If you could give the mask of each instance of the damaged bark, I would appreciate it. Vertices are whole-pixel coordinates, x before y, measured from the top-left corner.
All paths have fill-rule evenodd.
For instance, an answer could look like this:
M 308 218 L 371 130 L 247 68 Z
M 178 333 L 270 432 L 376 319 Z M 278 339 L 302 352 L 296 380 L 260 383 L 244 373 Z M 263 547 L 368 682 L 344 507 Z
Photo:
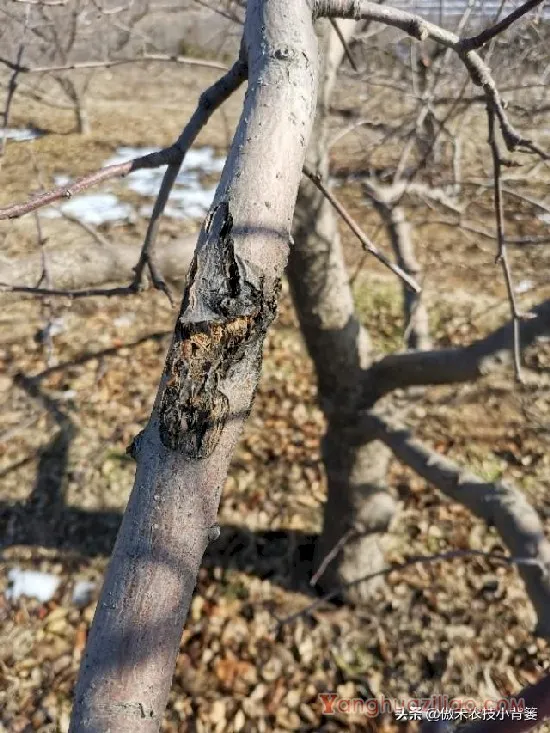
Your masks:
M 249 0 L 243 40 L 249 80 L 243 111 L 209 217 L 201 231 L 155 406 L 145 430 L 131 448 L 138 462 L 134 486 L 123 518 L 94 619 L 76 690 L 71 733 L 158 731 L 164 711 L 181 636 L 206 544 L 215 539 L 218 505 L 228 466 L 259 381 L 264 334 L 274 316 L 281 278 L 287 262 L 291 222 L 316 103 L 317 51 L 310 8 L 306 0 Z
M 265 300 L 260 283 L 247 275 L 246 267 L 235 252 L 231 233 L 233 221 L 227 202 L 222 202 L 214 211 L 206 226 L 207 233 L 211 226 L 219 230 L 217 246 L 199 251 L 190 271 L 190 280 L 175 329 L 174 339 L 167 358 L 168 377 L 160 403 L 160 439 L 167 448 L 179 451 L 188 459 L 206 458 L 212 453 L 229 413 L 229 401 L 223 390 L 223 383 L 231 369 L 246 356 L 260 352 L 267 329 L 275 315 L 277 292 Z M 195 311 L 203 312 L 204 320 L 190 319 L 187 312 L 192 297 L 196 301 Z M 210 272 L 209 282 L 197 281 L 197 270 Z

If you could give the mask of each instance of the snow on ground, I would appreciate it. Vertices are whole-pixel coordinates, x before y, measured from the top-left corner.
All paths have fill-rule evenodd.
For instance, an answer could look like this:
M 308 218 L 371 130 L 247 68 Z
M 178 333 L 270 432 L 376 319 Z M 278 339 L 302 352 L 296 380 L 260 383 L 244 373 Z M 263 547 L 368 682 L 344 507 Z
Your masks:
M 26 570 L 16 567 L 8 570 L 8 578 L 9 586 L 6 592 L 6 597 L 10 600 L 16 600 L 21 596 L 26 596 L 36 598 L 42 602 L 47 602 L 53 597 L 61 581 L 59 577 L 49 573 L 31 570 Z
M 0 140 L 3 138 L 17 142 L 22 142 L 36 139 L 43 134 L 41 131 L 31 128 L 0 128 Z
M 216 158 L 213 149 L 208 146 L 189 151 L 172 190 L 164 215 L 176 219 L 199 219 L 204 217 L 214 197 L 215 186 L 205 186 L 200 179 L 206 174 L 221 174 L 226 158 Z M 62 213 L 76 218 L 83 222 L 97 226 L 107 222 L 132 221 L 137 214 L 148 218 L 152 212 L 152 203 L 143 205 L 136 210 L 131 204 L 120 201 L 117 195 L 108 190 L 102 193 L 89 193 L 73 197 L 58 207 L 46 210 L 43 215 L 49 218 L 58 218 Z M 154 200 L 158 192 L 165 171 L 164 167 L 157 169 L 142 169 L 131 174 L 123 181 L 126 187 L 144 198 Z M 105 166 L 121 163 L 156 151 L 156 148 L 119 147 L 115 156 L 104 162 Z M 71 181 L 67 176 L 58 176 L 55 180 L 55 186 L 69 185 Z

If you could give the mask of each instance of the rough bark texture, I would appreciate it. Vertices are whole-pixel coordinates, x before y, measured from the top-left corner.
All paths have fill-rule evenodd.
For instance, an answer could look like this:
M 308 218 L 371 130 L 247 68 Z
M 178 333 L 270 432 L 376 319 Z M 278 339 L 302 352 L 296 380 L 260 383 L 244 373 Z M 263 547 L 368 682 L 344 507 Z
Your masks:
M 316 369 L 320 402 L 327 418 L 327 429 L 323 442 L 323 455 L 328 485 L 328 495 L 324 510 L 323 529 L 315 552 L 315 566 L 324 568 L 318 582 L 320 588 L 332 590 L 371 571 L 375 572 L 384 566 L 384 558 L 379 544 L 380 533 L 386 530 L 394 511 L 394 501 L 384 488 L 389 452 L 378 443 L 369 442 L 362 433 L 358 436 L 355 426 L 357 419 L 356 407 L 359 395 L 362 374 L 369 361 L 368 336 L 357 319 L 337 226 L 332 207 L 310 181 L 302 181 L 297 203 L 293 246 L 290 257 L 288 273 L 294 302 L 308 350 Z M 328 105 L 343 52 L 343 45 L 327 22 L 318 23 L 323 45 L 322 78 L 317 116 L 307 158 L 309 167 L 325 175 L 329 169 L 326 140 Z M 364 600 L 374 589 L 375 581 L 353 586 L 345 593 L 350 600 Z M 344 37 L 350 38 L 355 23 L 344 21 L 339 24 Z
M 121 527 L 96 612 L 76 692 L 71 732 L 157 731 L 165 708 L 179 642 L 206 544 L 217 536 L 216 521 L 219 500 L 232 452 L 250 408 L 259 377 L 263 338 L 274 315 L 280 280 L 287 261 L 290 226 L 315 107 L 317 52 L 310 10 L 306 0 L 249 0 L 244 34 L 249 73 L 249 84 L 243 112 L 211 211 L 201 233 L 155 406 L 147 427 L 131 446 L 138 463 L 135 483 Z

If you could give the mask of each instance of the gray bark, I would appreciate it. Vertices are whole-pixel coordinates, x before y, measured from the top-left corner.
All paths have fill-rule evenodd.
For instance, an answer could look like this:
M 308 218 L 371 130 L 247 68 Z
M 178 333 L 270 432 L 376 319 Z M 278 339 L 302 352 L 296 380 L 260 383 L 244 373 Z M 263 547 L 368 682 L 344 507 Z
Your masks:
M 69 246 L 59 246 L 44 249 L 50 280 L 50 287 L 60 289 L 75 290 L 117 282 L 129 282 L 134 274 L 133 270 L 140 257 L 140 244 L 117 243 L 110 246 L 103 246 L 88 242 L 79 242 Z M 185 279 L 192 259 L 197 236 L 186 236 L 177 241 L 159 242 L 155 250 L 155 265 L 167 281 L 174 283 Z M 0 260 L 0 282 L 9 285 L 31 287 L 36 286 L 42 272 L 42 253 L 34 253 L 27 256 L 8 260 Z
M 91 134 L 92 129 L 89 115 L 85 99 L 79 97 L 74 101 L 75 121 L 76 132 L 80 134 L 87 135 Z
M 381 359 L 364 372 L 361 402 L 363 407 L 370 408 L 382 397 L 395 389 L 416 386 L 461 383 L 477 380 L 493 370 L 500 364 L 510 364 L 513 345 L 513 323 L 509 321 L 483 338 L 464 347 L 437 349 L 424 352 L 410 352 L 391 354 Z M 550 332 L 550 300 L 546 300 L 530 310 L 531 317 L 522 320 L 520 332 L 520 345 L 523 350 L 535 342 L 540 337 Z
M 71 732 L 158 731 L 166 702 L 179 644 L 204 550 L 217 533 L 215 526 L 220 494 L 235 445 L 251 405 L 260 373 L 263 339 L 275 312 L 277 295 L 288 255 L 290 229 L 306 148 L 314 115 L 317 78 L 317 52 L 310 8 L 306 0 L 249 0 L 244 35 L 249 74 L 248 90 L 239 124 L 212 209 L 200 235 L 186 291 L 152 415 L 145 430 L 134 442 L 131 450 L 137 461 L 135 484 L 121 526 L 94 619 L 76 691 Z
M 327 428 L 323 443 L 323 458 L 327 477 L 328 495 L 324 510 L 323 528 L 316 548 L 315 565 L 319 574 L 318 587 L 330 590 L 354 580 L 369 571 L 375 572 L 385 566 L 378 533 L 386 531 L 394 511 L 394 501 L 384 488 L 389 452 L 378 443 L 373 443 L 355 430 L 356 410 L 363 371 L 369 363 L 369 344 L 367 334 L 356 317 L 338 230 L 332 207 L 312 183 L 304 180 L 301 185 L 297 202 L 293 246 L 290 253 L 288 273 L 293 299 L 307 347 L 316 369 L 320 403 L 327 419 Z M 317 116 L 307 159 L 309 167 L 324 175 L 328 172 L 327 127 L 328 105 L 343 52 L 342 43 L 328 25 L 322 24 L 319 29 L 323 40 L 323 72 Z M 347 599 L 359 601 L 369 596 L 380 580 L 351 586 L 345 593 Z M 355 23 L 343 22 L 339 25 L 345 38 L 350 38 Z
M 75 120 L 75 132 L 86 135 L 91 134 L 91 125 L 86 103 L 86 94 L 88 83 L 85 83 L 83 88 L 79 89 L 75 83 L 69 78 L 65 76 L 54 76 L 64 91 L 71 101 Z

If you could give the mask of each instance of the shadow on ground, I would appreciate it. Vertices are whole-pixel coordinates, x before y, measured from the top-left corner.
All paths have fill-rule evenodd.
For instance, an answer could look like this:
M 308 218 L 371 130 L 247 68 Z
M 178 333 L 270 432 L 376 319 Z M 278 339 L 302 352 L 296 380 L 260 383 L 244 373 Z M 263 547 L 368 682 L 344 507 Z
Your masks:
M 0 532 L 2 549 L 17 545 L 34 546 L 57 550 L 74 559 L 110 555 L 123 514 L 115 510 L 89 510 L 67 505 L 64 491 L 70 444 L 73 432 L 70 428 L 61 428 L 41 452 L 34 486 L 28 499 L 23 502 L 0 502 Z M 220 538 L 209 546 L 203 562 L 204 567 L 238 570 L 275 583 L 288 590 L 313 593 L 308 581 L 311 574 L 316 535 L 295 531 L 282 531 L 270 530 L 253 532 L 241 526 L 226 525 L 221 527 Z

